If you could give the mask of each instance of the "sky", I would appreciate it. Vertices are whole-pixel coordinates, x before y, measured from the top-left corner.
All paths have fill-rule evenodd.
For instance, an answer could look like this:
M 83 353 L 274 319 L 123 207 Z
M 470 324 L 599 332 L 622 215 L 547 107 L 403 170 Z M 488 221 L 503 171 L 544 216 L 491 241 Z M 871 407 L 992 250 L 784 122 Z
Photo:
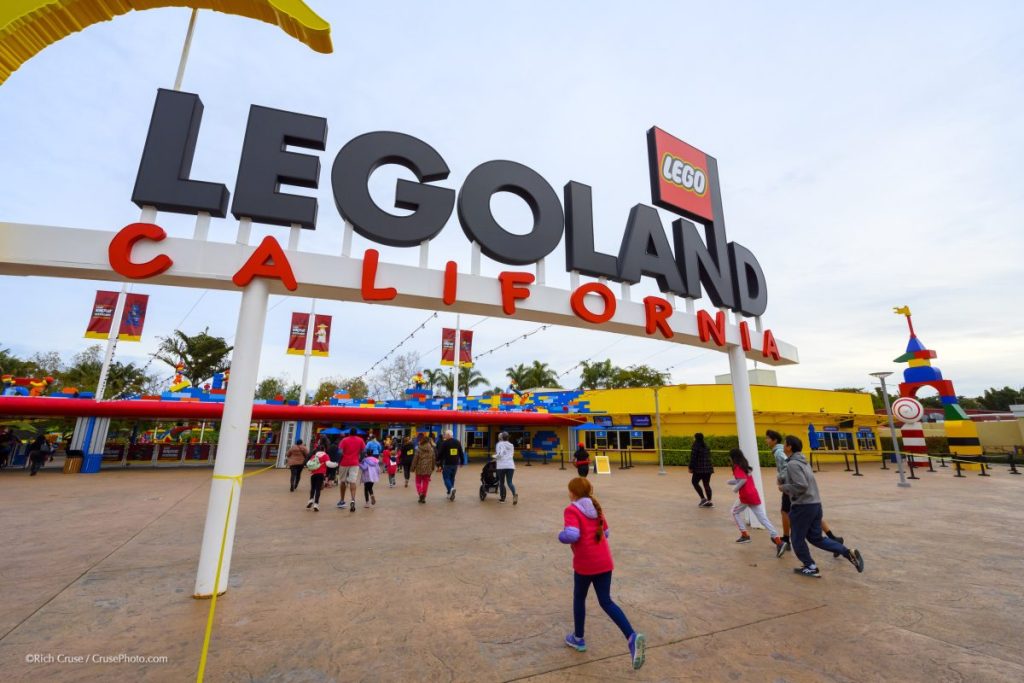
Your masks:
M 330 164 L 343 144 L 363 132 L 394 129 L 434 145 L 453 171 L 443 185 L 457 190 L 472 168 L 491 159 L 517 160 L 539 172 L 558 192 L 571 179 L 593 186 L 597 248 L 616 254 L 630 207 L 650 199 L 645 132 L 654 124 L 718 158 L 728 235 L 754 252 L 768 279 L 767 327 L 799 349 L 801 364 L 778 368 L 779 384 L 814 388 L 869 387 L 871 371 L 903 369 L 891 361 L 906 348 L 906 324 L 891 307 L 910 305 L 918 333 L 960 395 L 977 395 L 989 386 L 1024 385 L 1024 331 L 1019 302 L 1024 264 L 1024 125 L 1024 5 L 1015 2 L 965 3 L 607 3 L 355 3 L 307 0 L 332 26 L 334 54 L 316 54 L 272 25 L 208 11 L 200 12 L 182 90 L 199 94 L 206 106 L 191 177 L 234 185 L 249 105 L 256 104 L 328 118 L 328 138 L 318 191 L 295 190 L 319 198 L 318 229 L 302 234 L 302 250 L 340 254 L 343 225 L 330 193 Z M 186 9 L 138 11 L 89 28 L 45 49 L 0 85 L 0 221 L 114 230 L 139 219 L 130 198 L 157 88 L 172 86 L 189 15 Z M 494 385 L 506 386 L 505 367 L 538 359 L 561 373 L 564 387 L 578 384 L 577 362 L 588 358 L 669 369 L 673 383 L 707 384 L 729 370 L 725 354 L 654 340 L 554 327 L 521 339 L 538 324 L 463 315 L 463 327 L 473 326 L 478 353 L 520 339 L 482 358 L 477 367 Z M 83 336 L 95 291 L 111 283 L 0 275 L 0 299 L 5 309 L 0 345 L 22 355 L 53 349 L 70 356 L 91 344 Z M 322 377 L 360 375 L 429 317 L 426 311 L 319 300 L 316 309 L 336 319 L 331 357 L 311 360 L 311 389 Z M 143 342 L 119 344 L 117 359 L 145 363 L 161 337 L 175 329 L 234 337 L 239 293 L 135 284 L 132 291 L 151 294 Z M 291 311 L 309 310 L 309 299 L 272 296 L 261 358 L 261 374 L 301 378 L 302 358 L 285 354 Z M 442 311 L 398 351 L 420 353 L 422 367 L 438 367 L 441 326 L 454 326 L 454 314 Z M 470 249 L 454 214 L 431 248 L 432 269 L 451 257 L 468 269 Z M 497 218 L 513 232 L 529 230 L 529 211 L 519 200 L 499 195 L 492 204 Z M 353 253 L 375 246 L 385 261 L 416 264 L 418 250 L 381 247 L 356 236 Z M 395 178 L 412 175 L 386 167 L 373 176 L 373 196 L 389 207 Z M 174 236 L 191 236 L 194 218 L 163 213 L 156 221 Z M 548 259 L 547 283 L 568 288 L 561 244 Z M 232 241 L 238 223 L 230 218 L 212 221 L 211 240 Z M 288 237 L 284 228 L 257 226 L 254 236 Z M 657 291 L 645 278 L 633 295 Z M 484 258 L 484 275 L 503 269 Z M 156 362 L 152 367 L 169 378 L 173 371 Z

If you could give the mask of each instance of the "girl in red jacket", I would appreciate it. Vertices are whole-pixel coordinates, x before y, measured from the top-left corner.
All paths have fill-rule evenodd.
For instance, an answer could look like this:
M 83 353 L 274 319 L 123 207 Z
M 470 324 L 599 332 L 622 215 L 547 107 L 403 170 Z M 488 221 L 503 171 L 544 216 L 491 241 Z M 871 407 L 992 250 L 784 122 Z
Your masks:
M 750 543 L 751 539 L 742 518 L 743 512 L 748 508 L 770 534 L 772 543 L 778 548 L 782 542 L 767 516 L 765 508 L 751 474 L 752 470 L 746 458 L 740 449 L 736 448 L 729 452 L 734 478 L 726 482 L 735 491 L 739 493 L 739 501 L 732 506 L 732 514 L 741 534 L 735 543 Z
M 573 609 L 574 615 L 574 632 L 566 635 L 565 644 L 581 652 L 586 650 L 584 636 L 585 604 L 590 585 L 594 585 L 600 605 L 626 637 L 634 669 L 639 669 L 643 665 L 645 657 L 646 637 L 634 630 L 622 610 L 610 597 L 613 562 L 608 540 L 608 526 L 599 503 L 593 496 L 591 483 L 586 478 L 578 477 L 571 480 L 568 485 L 570 504 L 564 509 L 564 527 L 558 536 L 560 542 L 571 545 L 573 553 L 574 583 Z

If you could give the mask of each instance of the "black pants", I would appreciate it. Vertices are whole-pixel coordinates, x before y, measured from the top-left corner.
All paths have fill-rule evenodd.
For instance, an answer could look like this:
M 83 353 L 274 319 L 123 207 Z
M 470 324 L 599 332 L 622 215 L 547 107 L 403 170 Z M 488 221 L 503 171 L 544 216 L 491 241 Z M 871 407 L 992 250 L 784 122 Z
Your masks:
M 581 464 L 577 466 L 578 476 L 586 478 L 589 472 L 589 464 Z
M 849 555 L 849 550 L 843 545 L 822 534 L 821 522 L 823 517 L 823 509 L 820 503 L 800 504 L 792 505 L 789 513 L 791 528 L 791 539 L 793 551 L 799 560 L 806 566 L 816 566 L 808 548 L 808 543 L 828 552 L 835 553 L 845 557 Z
M 295 490 L 298 486 L 300 482 L 301 478 L 301 473 L 305 466 L 301 464 L 299 465 L 294 465 L 290 466 L 291 474 L 290 486 L 290 490 Z
M 712 492 L 709 484 L 711 475 L 711 473 L 699 474 L 701 473 L 693 473 L 691 479 L 692 485 L 702 500 L 712 500 Z M 700 483 L 703 483 L 703 491 L 701 490 Z
M 402 467 L 405 481 L 408 482 L 410 478 L 411 466 L 411 462 L 407 463 L 403 463 Z
M 30 475 L 34 477 L 38 470 L 42 469 L 46 461 L 47 457 L 45 454 L 35 453 L 30 456 Z
M 374 488 L 374 482 L 364 482 L 364 497 L 366 502 L 369 502 L 372 495 L 374 495 L 373 486 Z
M 320 499 L 320 494 L 323 486 L 325 475 L 323 474 L 313 474 L 310 478 L 310 497 L 314 502 L 318 504 Z

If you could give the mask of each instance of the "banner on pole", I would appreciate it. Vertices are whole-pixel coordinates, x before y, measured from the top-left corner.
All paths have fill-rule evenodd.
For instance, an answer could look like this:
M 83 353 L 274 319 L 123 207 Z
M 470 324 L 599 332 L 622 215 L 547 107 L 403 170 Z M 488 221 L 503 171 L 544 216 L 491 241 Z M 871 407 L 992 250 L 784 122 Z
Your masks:
M 140 294 L 127 294 L 118 334 L 118 340 L 137 342 L 141 340 L 148 302 L 148 295 Z
M 108 339 L 111 329 L 112 320 L 116 307 L 119 292 L 99 290 L 96 294 L 89 322 L 84 337 L 94 339 Z M 123 341 L 140 341 L 148 303 L 148 295 L 140 294 L 127 294 L 124 308 L 118 331 L 118 340 Z
M 473 367 L 472 354 L 472 346 L 473 332 L 468 330 L 460 330 L 459 366 L 469 368 Z
M 291 320 L 290 331 L 287 353 L 293 355 L 304 355 L 310 315 L 307 313 L 297 313 L 293 312 Z
M 440 363 L 443 366 L 452 366 L 455 362 L 455 330 L 452 328 L 442 328 L 441 358 Z
M 318 314 L 314 317 L 313 334 L 313 339 L 311 355 L 315 356 L 326 357 L 329 355 L 329 348 L 331 329 L 331 316 Z

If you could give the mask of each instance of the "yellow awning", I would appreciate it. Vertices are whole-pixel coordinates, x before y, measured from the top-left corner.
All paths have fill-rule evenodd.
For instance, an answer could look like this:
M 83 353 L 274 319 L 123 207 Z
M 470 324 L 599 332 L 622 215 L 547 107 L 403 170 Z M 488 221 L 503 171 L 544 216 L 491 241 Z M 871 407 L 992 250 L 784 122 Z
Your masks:
M 0 5 L 0 85 L 25 62 L 46 47 L 71 34 L 101 21 L 107 21 L 133 10 L 144 10 L 162 7 L 184 7 L 212 10 L 258 20 L 277 26 L 318 53 L 331 53 L 333 49 L 330 34 L 330 25 L 300 0 L 1 0 Z

